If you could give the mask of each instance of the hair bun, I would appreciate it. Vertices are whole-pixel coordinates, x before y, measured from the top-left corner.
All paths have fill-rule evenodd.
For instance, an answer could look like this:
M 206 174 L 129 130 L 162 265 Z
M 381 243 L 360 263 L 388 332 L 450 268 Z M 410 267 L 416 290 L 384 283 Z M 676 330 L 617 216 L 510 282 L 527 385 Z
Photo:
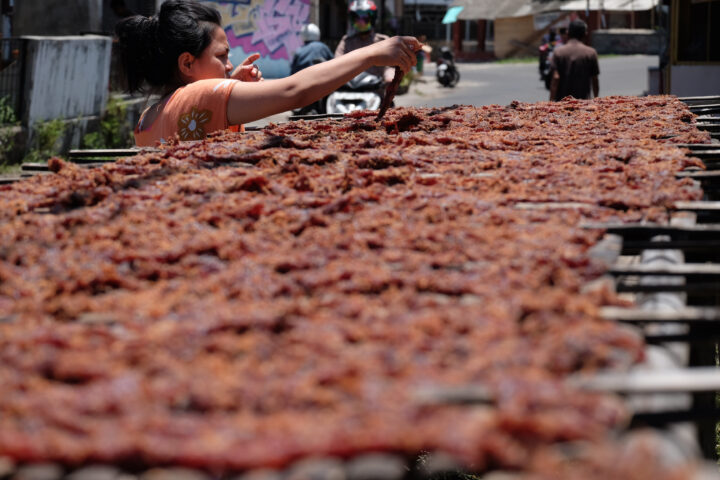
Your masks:
M 221 16 L 217 10 L 202 3 L 191 0 L 168 0 L 163 2 L 157 15 L 150 17 L 136 15 L 120 21 L 116 27 L 116 32 L 123 65 L 128 82 L 128 91 L 143 90 L 145 82 L 151 89 L 175 87 L 179 84 L 177 69 L 177 59 L 184 51 L 199 57 L 211 41 L 213 30 L 221 25 Z

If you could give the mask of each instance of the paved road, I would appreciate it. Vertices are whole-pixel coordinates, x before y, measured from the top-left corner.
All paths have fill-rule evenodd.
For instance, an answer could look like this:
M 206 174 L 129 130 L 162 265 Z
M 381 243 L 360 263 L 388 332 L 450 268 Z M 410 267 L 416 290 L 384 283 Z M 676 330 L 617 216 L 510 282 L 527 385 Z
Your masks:
M 469 104 L 476 105 L 499 104 L 505 105 L 514 100 L 529 102 L 547 100 L 548 92 L 539 78 L 537 63 L 500 64 L 492 63 L 459 63 L 458 67 L 461 74 L 461 80 L 455 88 L 450 89 L 441 87 L 435 78 L 435 64 L 427 64 L 422 81 L 414 84 L 407 94 L 395 98 L 396 106 L 436 107 L 457 104 Z M 647 90 L 647 68 L 658 64 L 657 56 L 634 55 L 604 58 L 600 58 L 600 96 L 615 95 L 641 95 Z M 251 124 L 261 126 L 273 121 L 277 122 L 287 120 L 289 114 L 285 113 Z
M 462 76 L 459 83 L 454 89 L 442 88 L 434 78 L 435 70 L 434 65 L 429 65 L 422 78 L 427 82 L 415 84 L 407 95 L 397 97 L 396 102 L 397 106 L 420 106 L 435 107 L 456 104 L 468 104 L 477 105 L 500 104 L 505 105 L 514 100 L 529 102 L 548 100 L 548 92 L 540 80 L 536 63 L 514 64 L 466 63 L 457 65 Z M 658 61 L 656 56 L 629 56 L 600 58 L 600 96 L 615 95 L 642 95 L 647 89 L 647 66 L 656 66 Z

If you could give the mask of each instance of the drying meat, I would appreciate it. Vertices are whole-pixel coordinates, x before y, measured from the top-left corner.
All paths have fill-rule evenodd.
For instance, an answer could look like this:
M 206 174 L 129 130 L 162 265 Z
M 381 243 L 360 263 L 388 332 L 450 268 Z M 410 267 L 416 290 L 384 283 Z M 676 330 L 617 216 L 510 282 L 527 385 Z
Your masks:
M 389 83 L 387 87 L 377 116 L 375 121 L 380 121 L 384 116 L 387 110 L 392 104 L 393 100 L 398 88 L 401 81 L 404 75 L 403 71 L 399 67 L 395 67 L 394 72 L 393 80 Z
M 301 457 L 329 455 L 351 456 L 367 451 L 447 451 L 478 471 L 490 466 L 543 469 L 542 457 L 560 441 L 604 445 L 627 421 L 627 413 L 617 398 L 574 391 L 562 383 L 567 374 L 604 368 L 624 368 L 641 359 L 644 344 L 636 333 L 599 317 L 600 306 L 623 303 L 610 291 L 585 291 L 582 287 L 605 272 L 587 253 L 603 234 L 580 226 L 587 221 L 664 221 L 674 201 L 701 199 L 703 193 L 692 183 L 676 179 L 674 173 L 690 165 L 700 165 L 672 143 L 709 140 L 685 119 L 689 111 L 673 97 L 612 97 L 586 101 L 431 109 L 393 109 L 380 126 L 366 111 L 340 121 L 290 122 L 247 134 L 219 133 L 202 142 L 182 143 L 90 170 L 54 160 L 55 173 L 0 188 L 0 456 L 23 461 L 56 461 L 71 465 L 100 462 L 187 465 L 219 473 L 285 465 Z M 478 382 L 494 392 L 497 404 L 483 409 L 422 405 L 413 393 L 430 385 L 460 385 Z M 555 209 L 519 209 L 526 202 L 574 205 Z

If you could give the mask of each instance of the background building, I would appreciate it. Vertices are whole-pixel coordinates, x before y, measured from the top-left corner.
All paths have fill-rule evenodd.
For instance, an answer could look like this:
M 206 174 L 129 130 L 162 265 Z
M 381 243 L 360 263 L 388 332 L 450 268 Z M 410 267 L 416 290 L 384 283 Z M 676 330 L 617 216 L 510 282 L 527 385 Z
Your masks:
M 480 59 L 490 53 L 499 58 L 536 55 L 543 35 L 551 28 L 566 26 L 572 18 L 581 18 L 588 23 L 591 43 L 595 41 L 595 33 L 602 31 L 605 36 L 599 40 L 598 50 L 604 54 L 606 47 L 615 50 L 611 53 L 659 53 L 661 41 L 657 29 L 660 0 L 506 0 L 499 2 L 488 0 L 455 0 L 452 5 L 464 7 L 454 25 L 454 47 L 459 57 Z
M 671 0 L 669 5 L 670 9 L 668 45 L 660 59 L 658 82 L 658 91 L 683 96 L 716 95 L 720 93 L 720 0 L 699 0 L 691 1 Z

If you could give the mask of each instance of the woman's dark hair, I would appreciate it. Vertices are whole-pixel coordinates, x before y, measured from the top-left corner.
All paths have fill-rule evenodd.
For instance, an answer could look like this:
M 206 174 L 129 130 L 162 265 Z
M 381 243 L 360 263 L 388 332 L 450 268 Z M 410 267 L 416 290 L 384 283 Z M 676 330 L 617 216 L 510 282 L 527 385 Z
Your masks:
M 131 92 L 144 90 L 145 81 L 153 91 L 182 85 L 177 67 L 177 58 L 184 52 L 188 52 L 194 56 L 199 56 L 211 42 L 213 29 L 221 25 L 221 15 L 216 9 L 192 0 L 167 0 L 161 5 L 160 12 L 153 17 L 133 16 L 119 22 L 116 29 L 124 72 L 127 79 L 127 89 Z

